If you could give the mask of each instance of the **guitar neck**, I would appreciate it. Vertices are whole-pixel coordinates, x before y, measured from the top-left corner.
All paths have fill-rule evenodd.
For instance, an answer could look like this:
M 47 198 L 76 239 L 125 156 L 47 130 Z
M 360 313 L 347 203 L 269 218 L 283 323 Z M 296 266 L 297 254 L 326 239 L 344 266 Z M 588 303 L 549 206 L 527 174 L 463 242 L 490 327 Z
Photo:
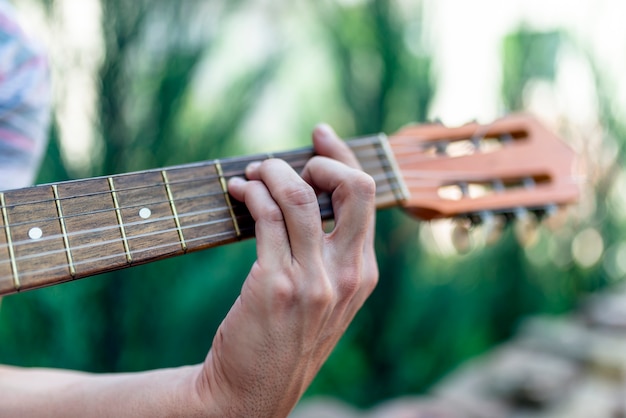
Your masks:
M 241 240 L 254 236 L 254 222 L 244 205 L 231 199 L 225 187 L 229 178 L 243 175 L 246 166 L 251 162 L 273 157 L 284 159 L 299 172 L 314 152 L 308 148 L 269 155 L 259 155 L 191 164 L 127 174 L 39 186 L 0 193 L 0 295 L 42 287 Z M 364 170 L 375 179 L 377 186 L 377 207 L 381 208 L 398 205 L 408 197 L 385 136 L 380 135 L 348 141 Z M 333 218 L 329 195 L 321 195 L 319 200 L 322 219 Z

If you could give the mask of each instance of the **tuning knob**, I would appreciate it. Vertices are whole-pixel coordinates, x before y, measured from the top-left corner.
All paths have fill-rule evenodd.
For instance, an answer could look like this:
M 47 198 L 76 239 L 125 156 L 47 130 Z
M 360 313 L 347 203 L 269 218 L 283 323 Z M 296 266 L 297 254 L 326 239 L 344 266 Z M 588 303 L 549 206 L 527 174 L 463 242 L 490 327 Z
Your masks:
M 514 226 L 514 231 L 519 243 L 525 247 L 530 247 L 536 244 L 539 239 L 539 221 L 536 214 L 525 209 L 520 208 L 515 210 L 514 214 L 516 219 Z
M 497 242 L 500 238 L 505 227 L 506 227 L 507 221 L 505 216 L 495 214 L 489 211 L 485 211 L 480 213 L 481 225 L 481 233 L 483 240 L 486 245 L 491 245 Z
M 568 212 L 566 208 L 555 205 L 550 205 L 545 208 L 544 216 L 542 218 L 542 223 L 551 231 L 557 231 L 561 229 L 567 222 L 568 218 Z
M 473 242 L 471 234 L 472 223 L 469 219 L 465 218 L 454 219 L 454 222 L 451 235 L 451 240 L 454 247 L 456 251 L 460 254 L 465 254 L 471 251 L 473 247 Z

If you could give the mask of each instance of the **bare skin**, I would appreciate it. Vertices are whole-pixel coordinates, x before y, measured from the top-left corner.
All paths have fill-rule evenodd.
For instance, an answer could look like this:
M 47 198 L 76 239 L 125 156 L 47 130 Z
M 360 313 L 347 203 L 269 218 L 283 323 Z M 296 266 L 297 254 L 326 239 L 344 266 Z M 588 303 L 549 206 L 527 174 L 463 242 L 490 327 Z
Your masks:
M 321 125 L 312 134 L 317 155 L 306 164 L 301 177 L 282 161 L 274 159 L 249 165 L 246 172 L 247 179 L 231 179 L 228 188 L 233 197 L 246 203 L 256 222 L 257 258 L 235 303 L 219 328 L 204 363 L 200 365 L 139 373 L 100 375 L 53 370 L 0 367 L 0 416 L 42 416 L 46 417 L 89 416 L 285 417 L 289 414 L 377 283 L 378 273 L 373 247 L 374 202 L 375 188 L 373 180 L 361 171 L 355 158 L 345 144 L 328 127 Z M 331 232 L 323 232 L 315 191 L 331 192 L 336 226 Z

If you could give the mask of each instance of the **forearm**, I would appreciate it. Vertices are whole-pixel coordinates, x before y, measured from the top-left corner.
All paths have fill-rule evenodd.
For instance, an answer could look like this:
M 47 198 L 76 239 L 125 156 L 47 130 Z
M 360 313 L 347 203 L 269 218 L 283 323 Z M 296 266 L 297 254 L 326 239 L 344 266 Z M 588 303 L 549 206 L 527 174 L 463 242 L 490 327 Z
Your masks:
M 47 369 L 28 369 L 0 366 L 0 416 L 68 417 L 72 416 L 89 417 L 166 417 L 170 416 L 185 417 L 216 417 L 220 416 L 216 410 L 212 410 L 206 399 L 201 400 L 198 394 L 197 378 L 200 372 L 200 366 L 194 366 L 135 373 L 113 374 L 95 374 Z
M 320 368 L 356 313 L 377 284 L 378 272 L 373 246 L 375 181 L 360 170 L 356 158 L 329 128 L 319 127 L 313 135 L 317 155 L 306 164 L 300 175 L 285 162 L 273 159 L 248 166 L 245 178 L 232 178 L 229 183 L 229 192 L 237 200 L 245 203 L 256 223 L 257 259 L 242 287 L 241 293 L 219 328 L 204 365 L 139 373 L 104 375 L 36 369 L 0 368 L 0 416 L 78 417 L 160 417 L 283 418 L 287 416 Z M 332 196 L 335 224 L 331 232 L 324 231 L 315 191 L 326 192 Z

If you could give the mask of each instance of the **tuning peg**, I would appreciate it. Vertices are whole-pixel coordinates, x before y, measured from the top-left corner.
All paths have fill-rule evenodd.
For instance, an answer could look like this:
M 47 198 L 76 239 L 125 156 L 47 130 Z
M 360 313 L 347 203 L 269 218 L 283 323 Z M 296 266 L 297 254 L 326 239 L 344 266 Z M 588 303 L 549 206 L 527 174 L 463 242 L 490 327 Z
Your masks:
M 514 141 L 514 137 L 509 133 L 508 132 L 500 135 L 500 142 L 503 144 L 509 144 L 513 142 Z
M 535 213 L 522 208 L 518 208 L 513 213 L 515 217 L 516 221 L 514 225 L 514 231 L 519 243 L 525 247 L 531 247 L 536 244 L 539 238 L 539 221 Z
M 433 120 L 428 121 L 428 123 L 434 125 L 438 125 L 443 126 L 444 124 L 441 118 L 437 116 L 432 119 Z
M 551 231 L 557 231 L 563 227 L 566 223 L 568 218 L 568 210 L 564 207 L 560 207 L 556 205 L 549 205 L 545 210 L 544 215 L 541 220 L 543 225 L 544 225 Z
M 448 141 L 437 141 L 435 144 L 435 151 L 437 155 L 445 155 L 447 152 L 447 148 L 449 144 Z
M 452 243 L 456 251 L 460 254 L 465 254 L 471 251 L 473 247 L 473 241 L 471 235 L 472 221 L 467 218 L 459 218 L 454 220 L 454 225 L 452 229 L 451 238 Z
M 486 245 L 491 245 L 497 242 L 500 238 L 505 227 L 507 223 L 506 217 L 501 215 L 497 215 L 492 212 L 488 211 L 483 211 L 480 215 L 482 222 L 482 236 Z
M 491 245 L 498 241 L 502 234 L 502 233 L 508 222 L 506 216 L 502 214 L 497 214 L 491 211 L 481 211 L 481 212 L 467 216 L 471 221 L 474 240 L 485 245 Z

